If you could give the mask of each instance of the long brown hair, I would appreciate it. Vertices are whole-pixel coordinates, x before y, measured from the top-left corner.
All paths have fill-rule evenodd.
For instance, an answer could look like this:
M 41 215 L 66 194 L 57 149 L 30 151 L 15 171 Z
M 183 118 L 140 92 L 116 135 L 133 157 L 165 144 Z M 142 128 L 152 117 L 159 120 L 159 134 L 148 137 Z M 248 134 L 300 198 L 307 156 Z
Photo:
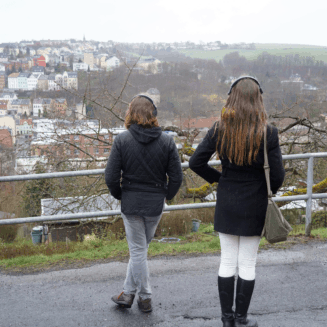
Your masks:
M 153 115 L 154 107 L 151 102 L 147 99 L 143 97 L 137 97 L 132 100 L 126 113 L 125 120 L 125 126 L 128 130 L 132 124 L 138 124 L 145 128 L 160 127 L 157 118 Z
M 262 96 L 257 83 L 250 79 L 242 79 L 234 86 L 223 109 L 220 122 L 216 124 L 216 128 L 218 128 L 217 151 L 221 156 L 225 156 L 232 162 L 238 165 L 251 165 L 253 161 L 256 161 L 256 157 L 258 153 L 265 127 L 267 123 L 267 114 L 264 107 Z

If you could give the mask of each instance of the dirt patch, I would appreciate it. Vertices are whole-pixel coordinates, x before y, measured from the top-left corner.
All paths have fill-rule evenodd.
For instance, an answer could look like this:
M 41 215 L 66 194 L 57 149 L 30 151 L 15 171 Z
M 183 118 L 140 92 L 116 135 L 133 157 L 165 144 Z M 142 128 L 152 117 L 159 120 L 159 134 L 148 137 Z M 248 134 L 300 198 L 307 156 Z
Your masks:
M 311 242 L 326 242 L 326 239 L 321 238 L 318 236 L 310 236 L 308 237 L 303 234 L 299 234 L 294 236 L 289 236 L 286 242 L 277 243 L 273 244 L 267 244 L 261 247 L 260 246 L 259 252 L 260 250 L 271 249 L 288 249 L 293 246 L 296 245 L 301 244 L 305 244 Z

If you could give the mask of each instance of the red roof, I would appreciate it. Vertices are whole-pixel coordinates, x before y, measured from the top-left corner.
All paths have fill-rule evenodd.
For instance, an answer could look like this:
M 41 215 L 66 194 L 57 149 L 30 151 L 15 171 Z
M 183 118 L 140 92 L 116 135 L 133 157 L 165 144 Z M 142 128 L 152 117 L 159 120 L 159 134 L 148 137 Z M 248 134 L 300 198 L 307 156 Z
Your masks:
M 0 129 L 0 144 L 5 146 L 7 147 L 11 147 L 13 146 L 12 137 L 8 129 Z

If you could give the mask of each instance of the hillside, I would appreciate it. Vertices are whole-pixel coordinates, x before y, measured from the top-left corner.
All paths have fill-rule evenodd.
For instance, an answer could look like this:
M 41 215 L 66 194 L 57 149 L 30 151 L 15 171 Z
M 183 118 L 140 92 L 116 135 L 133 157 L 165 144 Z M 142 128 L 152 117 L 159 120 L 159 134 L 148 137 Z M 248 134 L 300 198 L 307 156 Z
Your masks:
M 184 54 L 192 58 L 209 59 L 213 59 L 218 62 L 223 59 L 226 54 L 237 51 L 242 56 L 249 60 L 254 60 L 264 51 L 270 54 L 275 55 L 285 56 L 288 54 L 297 54 L 304 57 L 309 56 L 313 56 L 317 60 L 321 60 L 327 63 L 327 47 L 323 47 L 311 45 L 305 45 L 283 44 L 255 44 L 257 50 L 233 49 L 228 49 L 208 51 L 195 49 L 191 49 L 179 50 L 179 52 Z

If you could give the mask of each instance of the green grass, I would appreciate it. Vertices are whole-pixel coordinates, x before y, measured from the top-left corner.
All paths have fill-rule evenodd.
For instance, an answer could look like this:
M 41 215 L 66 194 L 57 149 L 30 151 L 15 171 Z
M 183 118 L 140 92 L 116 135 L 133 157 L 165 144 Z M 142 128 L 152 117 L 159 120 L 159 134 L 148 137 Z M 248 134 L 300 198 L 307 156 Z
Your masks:
M 279 43 L 281 44 L 275 43 L 256 43 L 255 46 L 258 49 L 278 49 L 291 48 L 296 49 L 298 48 L 323 49 L 327 47 L 314 45 L 295 44 L 287 44 Z
M 127 258 L 129 254 L 128 247 L 126 240 L 108 239 L 97 239 L 87 242 L 53 243 L 46 245 L 33 245 L 31 241 L 22 240 L 18 240 L 12 243 L 0 243 L 0 268 L 6 270 L 21 270 L 25 268 L 32 268 L 38 270 L 42 270 L 52 266 L 57 266 L 78 263 L 85 263 L 100 260 L 118 260 L 122 258 Z M 178 243 L 169 243 L 151 242 L 149 249 L 149 257 L 153 257 L 163 255 L 180 255 L 216 253 L 220 251 L 220 243 L 219 238 L 213 230 L 213 224 L 201 224 L 198 232 L 183 236 L 176 236 L 182 240 Z M 295 238 L 291 238 L 286 242 L 279 243 L 275 245 L 270 245 L 265 239 L 261 239 L 260 244 L 260 248 L 264 249 L 268 247 L 283 248 L 303 240 L 308 241 L 304 237 L 305 229 L 304 225 L 295 226 L 290 236 L 298 236 Z M 327 228 L 312 229 L 312 237 L 321 240 L 327 240 Z
M 125 240 L 108 241 L 100 240 L 84 242 L 81 243 L 77 242 L 72 242 L 67 245 L 64 243 L 54 243 L 47 245 L 33 245 L 31 241 L 24 241 L 22 242 L 26 248 L 33 247 L 36 251 L 30 255 L 28 253 L 20 255 L 15 255 L 15 249 L 22 247 L 21 242 L 15 242 L 11 244 L 5 244 L 0 247 L 2 255 L 5 249 L 14 250 L 11 251 L 12 257 L 0 260 L 0 267 L 5 268 L 22 268 L 32 266 L 42 267 L 65 261 L 65 262 L 86 261 L 113 258 L 128 255 L 128 246 Z
M 180 50 L 178 51 L 192 58 L 208 59 L 213 59 L 218 62 L 223 59 L 224 56 L 232 52 L 239 52 L 239 54 L 249 60 L 253 60 L 257 59 L 260 54 L 265 51 L 272 55 L 283 56 L 290 54 L 298 54 L 302 57 L 311 56 L 315 57 L 316 60 L 321 60 L 327 63 L 327 48 L 315 46 L 303 45 L 277 44 L 256 44 L 256 50 L 230 49 L 207 51 L 195 49 L 190 49 Z

